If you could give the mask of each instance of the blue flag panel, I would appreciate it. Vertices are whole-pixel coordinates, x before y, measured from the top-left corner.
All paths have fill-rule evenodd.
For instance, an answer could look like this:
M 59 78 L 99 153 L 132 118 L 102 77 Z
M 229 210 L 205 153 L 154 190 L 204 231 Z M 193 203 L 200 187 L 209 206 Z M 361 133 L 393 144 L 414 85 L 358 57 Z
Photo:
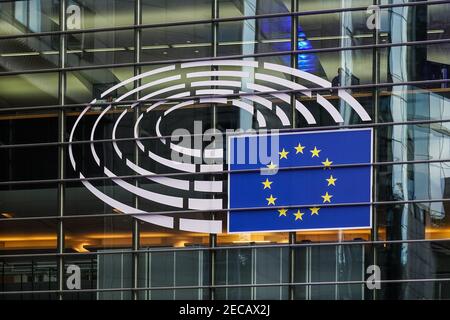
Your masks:
M 230 137 L 228 146 L 229 176 L 228 182 L 229 194 L 229 209 L 239 209 L 228 212 L 228 232 L 253 232 L 340 229 L 371 228 L 371 208 L 372 170 L 372 129 L 354 129 L 313 132 L 288 133 Z M 267 159 L 271 149 L 274 154 L 270 163 Z

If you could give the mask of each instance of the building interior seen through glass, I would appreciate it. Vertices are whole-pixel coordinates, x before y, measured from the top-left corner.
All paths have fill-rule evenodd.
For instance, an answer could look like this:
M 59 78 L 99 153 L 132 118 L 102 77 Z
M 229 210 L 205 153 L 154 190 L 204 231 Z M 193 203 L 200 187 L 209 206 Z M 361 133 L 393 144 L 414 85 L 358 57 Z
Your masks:
M 450 108 L 450 1 L 312 0 L 1 0 L 0 4 L 0 300 L 19 299 L 450 299 Z M 244 232 L 228 232 L 229 177 L 227 131 L 276 129 L 280 132 L 316 132 L 359 128 L 372 129 L 370 228 Z M 371 290 L 366 287 L 367 267 L 377 265 L 381 271 L 381 289 Z M 70 270 L 74 266 L 80 270 L 81 280 L 78 288 L 70 287 Z M 176 145 L 181 141 L 201 150 L 200 155 L 191 154 Z M 192 162 L 174 161 L 174 150 Z M 262 185 L 244 187 L 249 194 Z M 376 5 L 374 20 L 367 8 Z M 219 151 L 207 154 L 208 145 Z M 310 157 L 310 145 L 303 154 Z M 358 110 L 368 115 L 364 120 Z

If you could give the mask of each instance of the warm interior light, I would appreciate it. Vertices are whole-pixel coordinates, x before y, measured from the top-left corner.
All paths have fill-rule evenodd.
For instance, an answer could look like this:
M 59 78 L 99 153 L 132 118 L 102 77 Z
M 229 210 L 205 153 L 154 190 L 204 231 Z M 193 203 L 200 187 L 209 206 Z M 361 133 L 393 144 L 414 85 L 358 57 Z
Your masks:
M 78 244 L 74 246 L 73 245 L 73 249 L 77 252 L 81 253 L 85 252 L 89 252 L 89 250 L 88 250 L 83 246 L 89 245 L 89 243 L 82 243 Z
M 9 212 L 4 212 L 0 214 L 2 215 L 2 216 L 6 218 L 13 218 L 14 214 Z

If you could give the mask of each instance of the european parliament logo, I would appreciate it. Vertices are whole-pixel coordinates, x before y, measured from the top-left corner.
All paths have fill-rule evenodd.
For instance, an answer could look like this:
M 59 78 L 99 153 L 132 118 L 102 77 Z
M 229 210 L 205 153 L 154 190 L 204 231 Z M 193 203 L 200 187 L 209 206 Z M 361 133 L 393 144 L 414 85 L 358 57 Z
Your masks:
M 315 132 L 287 133 L 262 135 L 233 136 L 228 140 L 229 160 L 229 197 L 228 232 L 232 233 L 245 232 L 275 232 L 304 230 L 344 229 L 371 228 L 372 160 L 372 129 L 352 129 Z M 252 154 L 259 148 L 265 148 L 256 152 L 263 153 L 275 145 L 278 147 L 276 158 L 268 163 L 252 160 Z M 266 143 L 261 143 L 261 139 L 265 139 Z

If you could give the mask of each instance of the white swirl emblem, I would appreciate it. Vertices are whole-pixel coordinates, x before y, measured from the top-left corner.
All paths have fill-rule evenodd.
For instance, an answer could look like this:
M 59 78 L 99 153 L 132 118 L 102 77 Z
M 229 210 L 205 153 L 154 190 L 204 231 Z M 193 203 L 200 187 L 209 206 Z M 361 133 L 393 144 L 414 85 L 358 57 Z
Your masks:
M 223 159 L 223 149 L 209 150 L 182 147 L 164 138 L 160 131 L 160 126 L 165 117 L 179 109 L 199 103 L 210 103 L 230 105 L 246 111 L 255 118 L 260 129 L 269 127 L 264 114 L 273 114 L 283 127 L 291 127 L 291 121 L 285 111 L 277 104 L 259 94 L 252 95 L 251 93 L 265 93 L 291 108 L 291 95 L 275 91 L 274 86 L 288 90 L 300 90 L 302 95 L 313 98 L 311 90 L 295 81 L 287 80 L 295 78 L 311 83 L 317 88 L 328 88 L 332 86 L 330 82 L 310 73 L 277 64 L 253 61 L 235 60 L 211 60 L 170 65 L 152 70 L 125 80 L 103 92 L 100 96 L 104 100 L 118 89 L 123 90 L 126 85 L 147 77 L 157 77 L 157 80 L 146 83 L 119 96 L 114 102 L 119 102 L 139 92 L 147 93 L 128 108 L 122 111 L 112 127 L 111 138 L 116 140 L 116 132 L 122 119 L 133 114 L 130 110 L 149 99 L 156 100 L 145 109 L 134 124 L 133 137 L 128 143 L 136 143 L 138 148 L 150 161 L 179 172 L 192 173 L 204 173 L 224 170 L 223 164 L 200 164 L 181 162 L 161 156 L 143 144 L 139 136 L 139 126 L 143 118 L 151 111 L 166 104 L 167 108 L 155 122 L 155 131 L 163 148 L 194 158 L 203 156 Z M 116 155 L 133 174 L 141 175 L 171 192 L 166 193 L 147 190 L 120 178 L 101 162 L 94 143 L 90 143 L 90 151 L 94 161 L 105 176 L 111 179 L 113 183 L 143 200 L 182 210 L 221 210 L 226 208 L 226 200 L 220 197 L 224 190 L 223 181 L 192 179 L 183 179 L 184 175 L 180 177 L 163 176 L 139 165 L 126 157 L 116 141 L 111 141 Z M 71 164 L 84 186 L 103 202 L 125 214 L 133 215 L 137 213 L 136 218 L 159 226 L 186 231 L 208 233 L 221 233 L 223 221 L 189 218 L 155 214 L 135 208 L 117 200 L 101 191 L 90 182 L 77 164 L 73 149 L 74 135 L 82 119 L 97 101 L 94 99 L 80 114 L 76 120 L 70 133 L 69 156 Z M 363 107 L 346 90 L 338 89 L 338 96 L 364 121 L 371 121 L 370 117 Z M 315 93 L 316 101 L 331 117 L 336 124 L 344 122 L 340 111 L 319 93 Z M 314 115 L 299 101 L 294 98 L 295 109 L 309 125 L 317 124 Z M 111 110 L 112 105 L 108 105 L 99 115 L 92 126 L 90 133 L 90 141 L 95 141 L 96 130 L 106 113 Z M 182 99 L 180 103 L 167 105 L 167 102 Z M 234 95 L 225 99 L 226 95 Z M 244 92 L 245 96 L 239 97 Z M 264 113 L 259 109 L 265 109 Z

